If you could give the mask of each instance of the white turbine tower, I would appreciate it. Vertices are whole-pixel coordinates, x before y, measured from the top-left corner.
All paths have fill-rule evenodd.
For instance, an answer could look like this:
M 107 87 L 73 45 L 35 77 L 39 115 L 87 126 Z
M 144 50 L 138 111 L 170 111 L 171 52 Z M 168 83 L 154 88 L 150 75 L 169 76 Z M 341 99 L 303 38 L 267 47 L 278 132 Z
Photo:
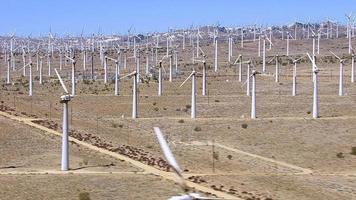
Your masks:
M 72 58 L 67 56 L 65 57 L 70 60 L 72 64 L 72 67 L 71 72 L 72 70 L 71 76 L 71 80 L 72 86 L 71 84 L 72 94 L 70 95 L 75 96 L 76 92 L 76 88 L 75 73 L 75 66 L 76 62 L 75 59 L 74 61 L 75 57 Z
M 158 96 L 162 96 L 163 88 L 163 82 L 162 69 L 166 72 L 164 67 L 162 65 L 163 60 L 169 56 L 164 55 L 166 56 L 163 56 L 161 60 L 159 62 L 159 66 L 155 68 L 158 68 Z
M 10 71 L 11 63 L 11 59 L 10 55 L 7 59 L 7 79 L 6 84 L 10 84 Z
M 242 86 L 245 84 L 247 84 L 249 85 L 250 78 L 252 77 L 252 84 L 251 101 L 251 119 L 256 119 L 256 75 L 261 73 L 255 70 L 254 70 L 250 73 L 252 74 L 248 76 L 246 81 L 245 82 Z M 248 63 L 248 66 L 252 65 L 251 64 L 250 60 Z
M 218 32 L 216 29 L 214 32 L 214 44 L 215 48 L 214 57 L 215 55 L 214 62 L 214 71 L 217 72 L 218 70 Z
M 33 94 L 33 85 L 32 70 L 32 61 L 30 61 L 29 65 L 28 63 L 29 69 L 29 96 L 32 96 Z
M 204 59 L 202 60 L 197 60 L 195 61 L 203 63 L 202 72 L 202 95 L 205 96 L 206 96 L 206 57 L 207 57 L 204 51 L 200 48 L 199 48 L 201 52 Z
M 43 64 L 43 58 L 44 57 L 40 56 L 39 71 L 39 84 L 41 84 L 42 86 L 43 80 L 42 76 Z
M 124 76 L 120 78 L 120 80 L 128 77 L 129 78 L 133 77 L 132 95 L 132 119 L 136 119 L 137 117 L 137 83 L 138 75 L 136 71 L 133 72 Z
M 252 90 L 251 107 L 251 119 L 256 119 L 256 75 L 260 73 L 256 71 L 254 69 L 252 72 Z
M 263 51 L 262 58 L 262 62 L 263 68 L 262 66 L 263 72 L 266 72 L 266 38 L 267 38 L 264 34 L 263 36 Z
M 239 82 L 242 82 L 242 64 L 243 64 L 242 60 L 242 56 L 241 53 L 235 61 L 234 64 L 235 66 L 238 62 L 239 63 L 238 72 L 238 78 Z
M 191 77 L 192 81 L 192 87 L 191 92 L 192 90 L 191 103 L 191 118 L 194 119 L 196 118 L 196 81 L 195 76 L 196 78 L 196 73 L 194 69 L 193 70 L 191 74 L 190 74 L 180 86 L 181 88 Z
M 107 57 L 104 53 L 104 84 L 107 84 Z
M 296 88 L 297 84 L 297 62 L 301 60 L 301 59 L 305 57 L 303 56 L 304 57 L 300 57 L 299 59 L 295 59 L 288 57 L 292 60 L 293 64 L 293 68 L 292 72 L 293 70 L 292 85 L 292 96 L 296 96 L 297 92 L 297 86 Z
M 173 58 L 172 54 L 172 52 L 169 56 L 169 82 L 172 82 L 173 80 L 173 76 L 172 61 L 172 56 Z
M 61 169 L 62 171 L 66 171 L 69 170 L 69 152 L 68 147 L 69 149 L 68 136 L 68 132 L 69 128 L 68 121 L 68 105 L 69 101 L 74 97 L 71 95 L 69 95 L 69 93 L 66 87 L 57 70 L 56 68 L 55 70 L 56 74 L 60 82 L 65 93 L 60 98 L 60 103 L 64 104 L 63 105 L 63 112 L 62 131 L 62 150 Z
M 313 75 L 314 79 L 313 84 L 314 82 L 313 89 L 313 118 L 316 119 L 319 117 L 318 110 L 318 76 L 319 70 L 315 63 L 315 58 L 312 58 L 307 52 L 307 55 L 309 58 L 312 64 L 313 68 Z
M 330 53 L 334 55 L 339 61 L 340 65 L 339 72 L 339 96 L 344 96 L 343 81 L 343 69 L 344 59 L 342 59 L 335 54 L 334 52 L 330 51 Z
M 355 56 L 353 52 L 351 55 L 351 81 L 353 84 L 354 80 L 354 70 Z
M 291 32 L 287 32 L 286 34 L 287 36 L 286 43 L 287 41 L 286 54 L 288 57 L 290 53 L 290 38 L 294 39 L 290 33 Z
M 279 56 L 278 54 L 272 58 L 268 63 L 271 63 L 274 59 L 276 64 L 275 69 L 275 82 L 279 82 Z
M 119 95 L 119 89 L 120 91 L 119 87 L 120 75 L 120 71 L 119 60 L 117 59 L 112 58 L 107 56 L 105 56 L 106 61 L 107 60 L 110 60 L 115 62 L 115 84 L 114 95 L 117 96 Z

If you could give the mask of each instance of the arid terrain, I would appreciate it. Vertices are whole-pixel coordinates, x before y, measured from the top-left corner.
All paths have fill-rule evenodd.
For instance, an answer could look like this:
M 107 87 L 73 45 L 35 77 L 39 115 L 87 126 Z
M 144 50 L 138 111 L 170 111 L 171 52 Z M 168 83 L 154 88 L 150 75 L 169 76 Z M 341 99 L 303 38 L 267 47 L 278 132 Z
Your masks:
M 97 54 L 95 58 L 95 70 L 96 80 L 85 80 L 78 78 L 76 96 L 69 102 L 70 146 L 70 171 L 60 172 L 61 150 L 62 105 L 58 100 L 63 91 L 54 72 L 48 77 L 47 64 L 43 64 L 44 84 L 38 84 L 38 73 L 34 64 L 33 73 L 35 78 L 33 96 L 28 96 L 28 76 L 21 76 L 22 56 L 18 57 L 16 76 L 11 77 L 13 84 L 6 85 L 6 63 L 1 55 L 0 126 L 0 199 L 165 199 L 184 192 L 177 185 L 153 133 L 153 127 L 160 127 L 184 172 L 186 178 L 199 193 L 227 198 L 265 200 L 341 200 L 356 199 L 356 85 L 350 82 L 351 65 L 347 49 L 347 38 L 334 39 L 322 39 L 320 43 L 321 50 L 316 63 L 319 68 L 319 119 L 312 119 L 313 86 L 312 65 L 306 56 L 297 65 L 297 96 L 292 96 L 292 62 L 285 55 L 286 40 L 275 40 L 272 50 L 267 52 L 267 62 L 276 54 L 281 55 L 280 79 L 277 84 L 274 79 L 275 62 L 267 63 L 267 72 L 256 76 L 256 120 L 250 119 L 251 97 L 246 95 L 246 64 L 243 65 L 242 82 L 238 81 L 238 66 L 227 62 L 227 42 L 221 40 L 219 46 L 219 70 L 215 73 L 213 63 L 214 49 L 210 41 L 201 42 L 201 47 L 207 56 L 207 96 L 202 96 L 201 76 L 197 76 L 197 119 L 190 119 L 191 99 L 191 80 L 179 87 L 194 67 L 196 71 L 201 72 L 202 63 L 192 64 L 192 48 L 188 42 L 185 50 L 179 49 L 178 72 L 174 71 L 173 82 L 168 81 L 169 60 L 162 62 L 165 69 L 162 96 L 157 95 L 158 84 L 156 80 L 146 80 L 139 84 L 138 119 L 131 119 L 132 79 L 121 79 L 120 84 L 120 96 L 114 96 L 114 85 L 112 79 L 115 67 L 113 62 L 108 63 L 110 80 L 108 84 L 103 83 L 103 71 Z M 257 56 L 258 41 L 246 41 L 243 49 L 236 43 L 233 48 L 233 62 L 240 53 L 244 60 L 253 60 L 253 68 L 262 71 L 261 58 Z M 290 40 L 290 54 L 294 59 L 311 53 L 312 40 Z M 328 50 L 346 58 L 344 66 L 344 86 L 345 96 L 338 96 L 339 62 Z M 70 89 L 70 66 L 69 61 L 60 73 Z M 75 67 L 78 77 L 89 72 L 89 65 L 83 70 L 80 54 Z M 135 62 L 129 59 L 125 70 L 121 65 L 120 74 L 125 75 L 134 70 Z M 141 74 L 145 73 L 146 55 L 144 50 L 141 55 Z M 51 68 L 59 68 L 58 54 L 54 56 Z M 163 47 L 158 58 L 166 54 Z M 128 58 L 133 53 L 127 52 Z

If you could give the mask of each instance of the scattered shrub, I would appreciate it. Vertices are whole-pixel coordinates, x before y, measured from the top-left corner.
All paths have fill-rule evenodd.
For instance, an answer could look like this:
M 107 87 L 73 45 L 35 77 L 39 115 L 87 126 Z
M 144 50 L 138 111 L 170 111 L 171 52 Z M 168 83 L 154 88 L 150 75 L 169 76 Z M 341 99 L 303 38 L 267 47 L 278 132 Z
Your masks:
M 351 149 L 351 153 L 350 154 L 352 155 L 356 155 L 356 147 L 352 147 Z
M 244 123 L 244 124 L 241 125 L 242 128 L 245 129 L 249 126 L 248 125 Z
M 344 158 L 344 154 L 341 152 L 340 152 L 335 155 L 339 158 Z
M 79 200 L 90 200 L 90 196 L 88 192 L 83 192 L 79 193 Z
M 185 120 L 182 119 L 178 120 L 178 123 L 184 123 L 184 121 Z
M 201 127 L 198 126 L 194 128 L 194 131 L 198 132 L 202 130 Z
M 110 125 L 114 128 L 117 128 L 118 126 L 118 124 L 114 123 L 113 123 Z

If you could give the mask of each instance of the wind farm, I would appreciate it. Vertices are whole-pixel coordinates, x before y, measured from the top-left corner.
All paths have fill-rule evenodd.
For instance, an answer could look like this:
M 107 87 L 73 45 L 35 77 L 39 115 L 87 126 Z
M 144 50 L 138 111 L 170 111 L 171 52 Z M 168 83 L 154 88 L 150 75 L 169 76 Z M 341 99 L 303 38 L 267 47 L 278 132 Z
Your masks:
M 0 199 L 173 199 L 188 199 L 289 200 L 356 199 L 356 86 L 354 82 L 354 47 L 356 47 L 355 24 L 356 14 L 347 13 L 338 21 L 328 18 L 321 20 L 297 20 L 279 25 L 258 23 L 239 25 L 205 24 L 188 26 L 181 28 L 170 28 L 166 31 L 139 32 L 132 27 L 122 33 L 82 32 L 78 35 L 56 33 L 51 29 L 42 35 L 36 36 L 11 33 L 0 36 L 0 183 Z

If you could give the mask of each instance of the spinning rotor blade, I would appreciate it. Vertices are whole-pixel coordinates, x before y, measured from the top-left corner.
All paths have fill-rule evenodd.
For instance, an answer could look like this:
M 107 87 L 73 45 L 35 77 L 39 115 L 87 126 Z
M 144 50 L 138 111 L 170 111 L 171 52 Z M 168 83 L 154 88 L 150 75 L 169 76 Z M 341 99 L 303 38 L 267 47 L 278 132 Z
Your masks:
M 54 69 L 57 76 L 60 82 L 62 87 L 66 94 L 70 94 L 69 93 L 63 81 L 56 68 Z

